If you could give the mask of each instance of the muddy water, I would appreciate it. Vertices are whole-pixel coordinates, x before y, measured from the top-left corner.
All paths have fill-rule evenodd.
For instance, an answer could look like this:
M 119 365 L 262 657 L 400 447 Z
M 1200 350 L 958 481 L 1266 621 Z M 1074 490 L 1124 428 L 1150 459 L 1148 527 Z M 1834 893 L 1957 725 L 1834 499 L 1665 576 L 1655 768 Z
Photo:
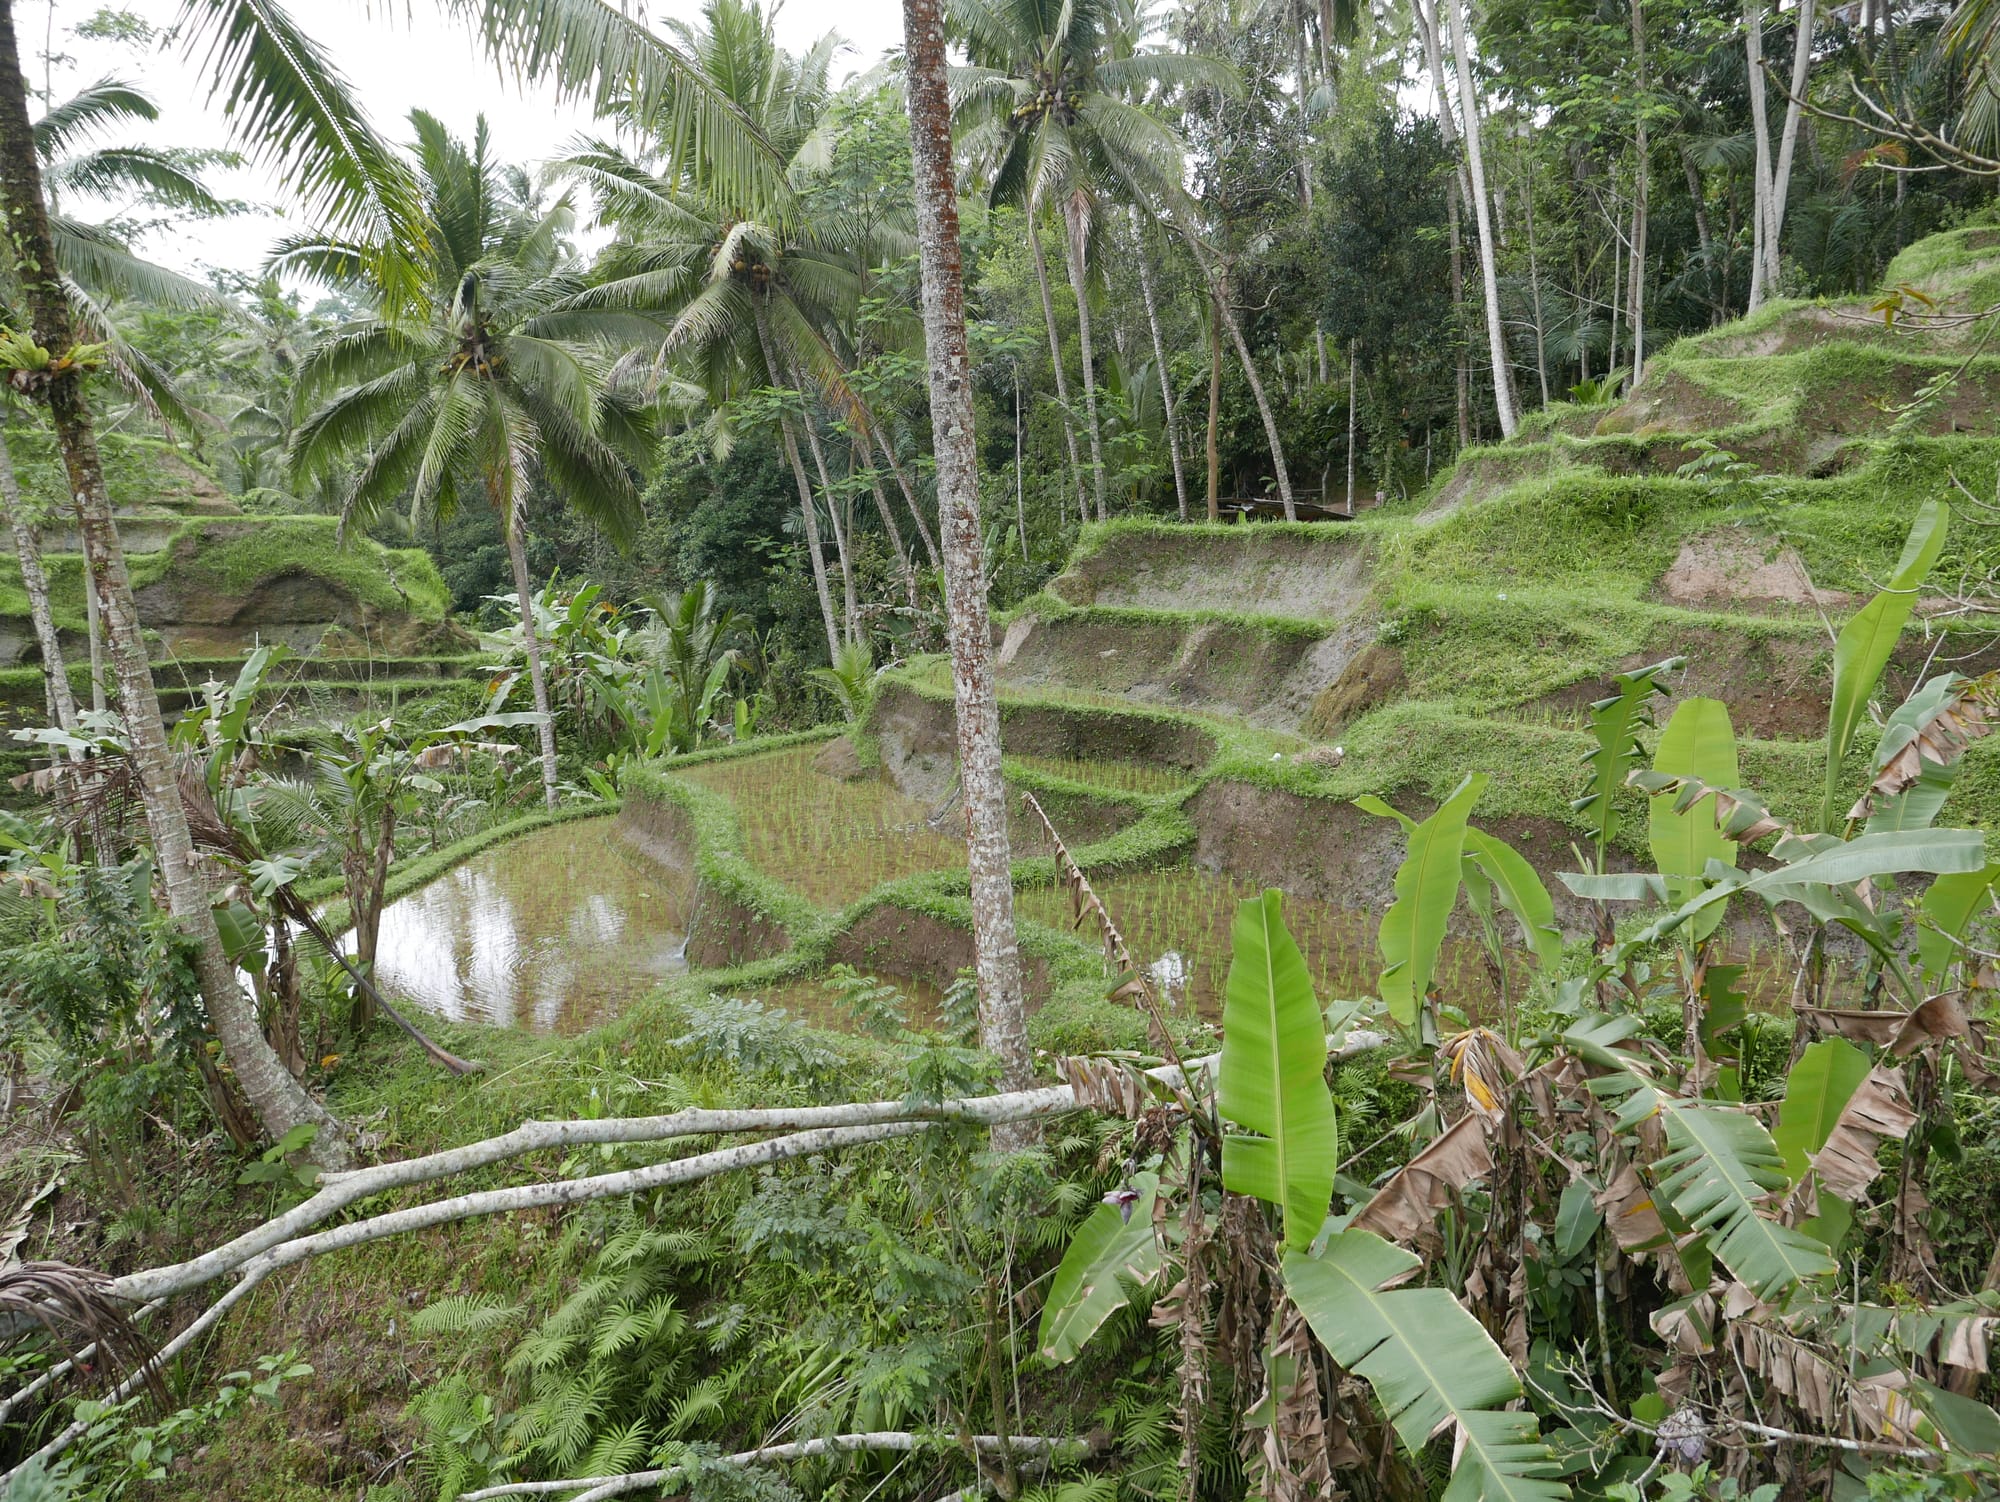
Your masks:
M 564 824 L 497 845 L 384 909 L 376 969 L 385 993 L 439 1016 L 546 1033 L 572 1034 L 604 1022 L 673 973 L 685 969 L 682 881 L 632 846 L 609 817 Z

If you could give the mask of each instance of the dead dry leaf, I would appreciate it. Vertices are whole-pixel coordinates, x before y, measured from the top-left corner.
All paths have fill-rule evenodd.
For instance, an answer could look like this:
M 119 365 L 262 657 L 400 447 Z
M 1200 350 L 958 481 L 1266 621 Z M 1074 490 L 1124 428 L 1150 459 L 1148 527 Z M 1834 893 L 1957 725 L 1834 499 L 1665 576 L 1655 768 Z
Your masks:
M 1846 1104 L 1821 1150 L 1810 1159 L 1819 1182 L 1849 1204 L 1860 1200 L 1882 1170 L 1877 1155 L 1881 1138 L 1903 1139 L 1917 1121 L 1917 1113 L 1911 1108 L 1900 1068 L 1878 1065 L 1870 1072 Z
M 1404 1246 L 1428 1229 L 1436 1211 L 1447 1205 L 1456 1191 L 1493 1171 L 1493 1161 L 1483 1122 L 1477 1114 L 1466 1115 L 1395 1172 L 1350 1224 L 1351 1228 L 1365 1229 Z

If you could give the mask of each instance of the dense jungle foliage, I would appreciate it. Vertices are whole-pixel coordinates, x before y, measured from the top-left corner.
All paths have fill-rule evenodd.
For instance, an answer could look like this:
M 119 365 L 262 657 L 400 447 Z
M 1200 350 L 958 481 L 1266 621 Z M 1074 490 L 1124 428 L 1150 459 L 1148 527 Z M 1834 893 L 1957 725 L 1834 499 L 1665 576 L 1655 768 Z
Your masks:
M 241 0 L 118 9 L 0 0 L 0 712 L 8 732 L 0 852 L 0 1496 L 16 1502 L 282 1498 L 969 1502 L 1957 1499 L 2000 1496 L 2000 1102 L 1995 611 L 2000 481 L 1999 3 L 1622 0 L 906 0 L 909 47 L 880 59 L 781 43 L 775 4 L 440 0 L 499 80 L 476 119 L 363 110 L 365 15 Z M 243 213 L 212 181 L 250 161 L 288 196 L 293 229 L 241 266 L 184 265 L 175 231 Z M 162 144 L 144 77 L 166 57 L 196 71 L 231 150 Z M 512 162 L 488 128 L 517 94 L 588 104 L 593 130 Z

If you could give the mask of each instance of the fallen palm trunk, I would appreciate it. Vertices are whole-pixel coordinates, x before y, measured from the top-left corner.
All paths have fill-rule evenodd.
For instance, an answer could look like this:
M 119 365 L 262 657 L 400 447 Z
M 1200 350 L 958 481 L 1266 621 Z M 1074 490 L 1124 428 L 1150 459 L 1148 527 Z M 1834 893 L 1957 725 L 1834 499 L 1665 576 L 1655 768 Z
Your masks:
M 926 1436 L 909 1432 L 889 1431 L 848 1434 L 772 1445 L 728 1455 L 704 1458 L 700 1463 L 745 1466 L 790 1462 L 820 1455 L 878 1451 L 911 1453 L 926 1445 L 963 1450 L 967 1442 L 955 1436 Z M 507 1483 L 461 1494 L 460 1502 L 485 1502 L 502 1497 L 580 1492 L 568 1502 L 588 1502 L 644 1488 L 662 1486 L 678 1477 L 686 1467 L 679 1465 L 651 1470 L 599 1477 Z M 1090 1447 L 1082 1440 L 1039 1437 L 1004 1437 L 983 1435 L 971 1437 L 970 1446 L 978 1456 L 1008 1454 L 1052 1460 L 1067 1453 L 1086 1454 Z
M 196 1259 L 126 1276 L 104 1286 L 109 1298 L 153 1304 L 234 1273 L 240 1281 L 112 1394 L 115 1401 L 151 1376 L 278 1269 L 318 1256 L 404 1233 L 489 1214 L 571 1205 L 702 1180 L 731 1170 L 919 1133 L 944 1122 L 996 1125 L 1090 1108 L 1133 1117 L 1159 1094 L 1193 1111 L 1192 1084 L 1213 1070 L 1220 1056 L 1140 1072 L 1119 1060 L 1064 1058 L 1058 1063 L 1067 1083 L 920 1106 L 883 1100 L 814 1107 L 732 1110 L 692 1109 L 667 1116 L 527 1123 L 513 1132 L 425 1157 L 330 1175 L 326 1187 L 297 1208 Z M 610 1174 L 473 1193 L 367 1218 L 312 1235 L 301 1234 L 350 1204 L 396 1188 L 430 1182 L 545 1148 L 598 1144 L 664 1142 L 681 1138 L 788 1129 L 785 1135 Z M 84 1427 L 73 1423 L 32 1458 L 47 1463 L 83 1436 Z M 580 1502 L 653 1483 L 608 1477 L 601 1488 L 569 1500 Z M 1377 1046 L 1376 1036 L 1358 1032 L 1337 1041 L 1336 1058 Z M 9 1338 L 35 1322 L 23 1313 L 0 1329 Z

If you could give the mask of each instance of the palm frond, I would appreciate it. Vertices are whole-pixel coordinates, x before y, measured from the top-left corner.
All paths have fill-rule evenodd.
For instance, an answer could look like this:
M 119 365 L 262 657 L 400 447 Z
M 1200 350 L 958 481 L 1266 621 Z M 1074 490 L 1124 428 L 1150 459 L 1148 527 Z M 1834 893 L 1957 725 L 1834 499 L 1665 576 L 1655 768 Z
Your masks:
M 152 122 L 158 118 L 158 109 L 150 97 L 132 83 L 105 76 L 49 109 L 32 127 L 36 148 L 44 163 L 52 162 L 89 136 L 112 125 L 136 121 Z
M 44 178 L 58 193 L 79 193 L 107 199 L 133 193 L 156 205 L 205 216 L 221 216 L 227 209 L 175 153 L 142 146 L 120 146 L 102 148 L 62 158 L 51 164 Z
M 587 98 L 602 111 L 616 104 L 661 128 L 671 156 L 688 161 L 698 181 L 711 181 L 724 192 L 755 203 L 784 196 L 784 163 L 761 132 L 728 95 L 693 60 L 608 0 L 445 0 L 450 10 L 472 24 L 493 58 L 522 79 L 552 84 L 564 98 Z
M 275 0 L 184 0 L 178 27 L 185 50 L 199 61 L 238 138 L 253 157 L 280 169 L 316 221 L 380 250 L 379 280 L 394 302 L 415 298 L 420 292 L 414 260 L 428 239 L 409 173 L 399 156 L 377 134 L 347 82 L 320 48 Z

